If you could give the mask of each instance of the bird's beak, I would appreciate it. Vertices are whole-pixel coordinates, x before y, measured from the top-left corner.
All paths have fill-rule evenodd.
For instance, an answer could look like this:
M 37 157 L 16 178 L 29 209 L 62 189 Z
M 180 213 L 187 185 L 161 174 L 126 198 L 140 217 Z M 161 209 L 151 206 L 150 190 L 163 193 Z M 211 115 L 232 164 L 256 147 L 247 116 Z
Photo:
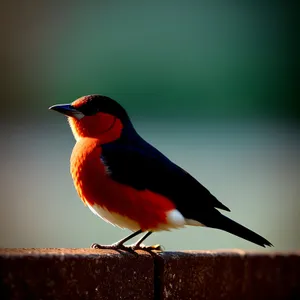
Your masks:
M 85 115 L 81 112 L 72 106 L 73 105 L 67 104 L 62 104 L 58 105 L 54 105 L 48 108 L 51 110 L 53 110 L 63 114 L 67 116 L 75 118 L 78 120 L 82 119 Z

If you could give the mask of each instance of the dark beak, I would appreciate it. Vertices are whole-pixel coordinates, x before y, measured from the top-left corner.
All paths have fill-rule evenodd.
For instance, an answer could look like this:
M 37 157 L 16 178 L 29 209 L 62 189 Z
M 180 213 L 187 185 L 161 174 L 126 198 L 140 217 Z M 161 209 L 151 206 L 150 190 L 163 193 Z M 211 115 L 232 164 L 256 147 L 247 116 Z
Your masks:
M 62 104 L 58 105 L 54 105 L 48 108 L 51 110 L 53 110 L 63 114 L 67 116 L 75 118 L 79 120 L 85 116 L 83 113 L 73 107 L 72 105 L 68 104 Z

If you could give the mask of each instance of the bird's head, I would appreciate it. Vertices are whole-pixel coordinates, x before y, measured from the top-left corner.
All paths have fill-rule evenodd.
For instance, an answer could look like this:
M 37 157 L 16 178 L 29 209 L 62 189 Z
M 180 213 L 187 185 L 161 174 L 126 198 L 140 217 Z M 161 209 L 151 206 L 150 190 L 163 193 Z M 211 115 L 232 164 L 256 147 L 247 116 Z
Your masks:
M 70 104 L 53 105 L 49 109 L 59 112 L 67 116 L 74 136 L 76 140 L 84 137 L 99 138 L 104 136 L 108 139 L 114 140 L 120 137 L 123 128 L 129 124 L 131 124 L 128 116 L 124 108 L 114 100 L 108 97 L 100 95 L 87 95 L 79 98 Z

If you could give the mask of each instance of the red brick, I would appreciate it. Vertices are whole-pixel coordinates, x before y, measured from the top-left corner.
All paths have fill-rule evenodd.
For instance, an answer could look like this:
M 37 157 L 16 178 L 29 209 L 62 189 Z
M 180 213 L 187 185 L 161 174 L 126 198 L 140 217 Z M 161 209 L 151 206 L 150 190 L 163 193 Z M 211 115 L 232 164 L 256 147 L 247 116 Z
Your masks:
M 153 299 L 153 260 L 149 254 L 141 253 L 137 255 L 122 252 L 121 254 L 115 251 L 107 251 L 87 249 L 3 249 L 0 252 L 0 299 L 70 299 L 74 300 L 79 299 Z
M 247 253 L 238 251 L 201 251 L 167 252 L 159 254 L 156 258 L 156 295 L 157 299 L 170 299 L 174 300 L 195 299 L 240 299 L 244 300 L 275 299 L 300 299 L 300 253 L 288 254 L 275 253 L 271 254 L 267 253 Z
M 300 299 L 300 252 L 290 253 L 284 253 L 229 251 L 201 251 L 165 252 L 150 256 L 144 252 L 139 252 L 139 256 L 122 252 L 84 249 L 0 249 L 0 299 L 105 299 L 208 299 L 240 299 L 244 300 L 257 299 Z

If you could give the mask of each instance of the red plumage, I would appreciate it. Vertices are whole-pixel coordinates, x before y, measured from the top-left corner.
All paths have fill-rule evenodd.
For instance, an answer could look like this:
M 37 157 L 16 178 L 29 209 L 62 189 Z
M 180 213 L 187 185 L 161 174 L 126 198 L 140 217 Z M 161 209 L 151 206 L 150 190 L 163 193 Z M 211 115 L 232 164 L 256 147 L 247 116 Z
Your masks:
M 89 138 L 87 139 L 80 139 L 76 144 L 73 150 L 71 158 L 71 172 L 75 187 L 80 197 L 84 203 L 94 208 L 95 204 L 112 213 L 116 213 L 121 216 L 125 217 L 137 223 L 142 230 L 157 230 L 167 223 L 166 217 L 166 213 L 176 207 L 170 200 L 163 196 L 148 190 L 143 191 L 139 191 L 129 186 L 114 181 L 109 175 L 109 171 L 105 165 L 100 159 L 101 155 L 101 139 Z M 104 139 L 110 138 L 103 135 Z M 107 132 L 108 137 L 111 132 Z

